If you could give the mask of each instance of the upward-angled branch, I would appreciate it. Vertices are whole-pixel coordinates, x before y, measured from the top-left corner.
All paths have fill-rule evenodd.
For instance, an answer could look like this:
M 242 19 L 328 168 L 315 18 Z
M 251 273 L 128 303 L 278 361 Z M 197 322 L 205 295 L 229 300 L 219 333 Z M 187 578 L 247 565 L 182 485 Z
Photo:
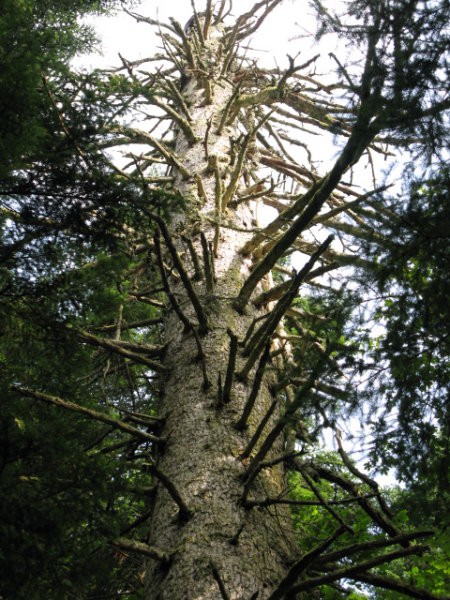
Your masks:
M 145 211 L 152 219 L 156 221 L 160 229 L 175 266 L 185 287 L 190 300 L 196 313 L 199 323 L 199 329 L 200 333 L 206 333 L 208 329 L 207 318 L 203 308 L 193 287 L 189 276 L 185 269 L 172 240 L 171 236 L 163 219 L 158 215 L 149 211 Z
M 388 577 L 372 573 L 358 573 L 352 575 L 351 579 L 377 587 L 397 592 L 419 600 L 449 600 L 449 596 L 436 595 L 424 589 L 418 588 L 395 579 Z
M 290 306 L 294 299 L 302 282 L 316 261 L 331 243 L 333 236 L 329 236 L 321 245 L 305 265 L 293 279 L 289 289 L 278 302 L 268 318 L 248 341 L 244 350 L 244 356 L 249 354 L 249 359 L 240 373 L 241 379 L 245 379 L 253 366 L 267 341 L 270 340 L 280 321 Z
M 318 187 L 314 186 L 314 192 L 310 191 L 311 198 L 307 206 L 298 217 L 290 226 L 286 232 L 271 249 L 268 253 L 256 266 L 246 281 L 233 305 L 235 309 L 241 312 L 249 300 L 253 291 L 261 280 L 273 267 L 277 261 L 286 251 L 317 214 L 340 180 L 342 175 L 350 165 L 357 161 L 376 132 L 368 124 L 366 132 L 360 131 L 359 127 L 355 128 L 345 147 L 330 173 L 322 180 Z
M 289 591 L 290 594 L 296 594 L 300 592 L 310 590 L 320 586 L 332 583 L 336 581 L 341 580 L 362 574 L 372 568 L 382 564 L 389 563 L 397 559 L 416 554 L 422 554 L 430 549 L 428 546 L 418 545 L 404 549 L 381 555 L 354 565 L 334 570 L 328 573 L 308 579 L 292 587 Z
M 291 567 L 287 575 L 278 585 L 277 589 L 270 595 L 268 600 L 280 600 L 287 594 L 300 575 L 307 569 L 309 565 L 317 559 L 332 543 L 346 532 L 346 527 L 340 527 L 336 532 L 305 555 Z
M 267 17 L 282 0 L 262 0 L 256 3 L 248 12 L 240 16 L 237 22 L 242 28 L 236 39 L 240 41 L 248 37 L 257 31 Z M 249 25 L 252 18 L 255 17 L 260 8 L 265 5 L 266 9 L 253 25 Z

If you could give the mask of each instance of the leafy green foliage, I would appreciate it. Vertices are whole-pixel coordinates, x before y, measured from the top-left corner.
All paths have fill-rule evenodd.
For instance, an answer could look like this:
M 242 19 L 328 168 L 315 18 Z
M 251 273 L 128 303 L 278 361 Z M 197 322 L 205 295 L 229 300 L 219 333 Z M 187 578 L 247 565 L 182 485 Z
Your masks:
M 448 404 L 450 373 L 448 359 L 450 348 L 448 297 L 450 264 L 449 239 L 450 208 L 449 199 L 449 172 L 445 169 L 436 176 L 422 182 L 411 182 L 407 203 L 397 208 L 399 217 L 385 233 L 393 243 L 383 249 L 372 247 L 372 252 L 376 252 L 378 266 L 373 278 L 383 299 L 379 305 L 375 315 L 385 327 L 385 331 L 371 351 L 373 363 L 382 366 L 375 384 L 368 392 L 371 402 L 377 404 L 379 416 L 373 426 L 376 444 L 371 458 L 374 463 L 395 466 L 401 479 L 414 489 L 422 488 L 423 498 L 432 504 L 438 521 L 445 515 L 449 492 L 448 469 L 449 419 Z M 380 412 L 380 399 L 383 399 L 383 407 Z M 392 414 L 396 415 L 396 420 L 389 419 Z
M 49 101 L 42 78 L 44 76 L 60 76 L 66 72 L 69 59 L 79 52 L 91 49 L 95 39 L 91 30 L 77 22 L 80 16 L 87 13 L 104 11 L 118 3 L 114 1 L 80 0 L 65 0 L 60 2 L 51 0 L 3 0 L 0 18 L 0 113 L 2 117 L 0 128 L 0 179 L 16 168 L 21 168 L 38 150 L 47 137 L 47 128 L 45 122 L 45 116 L 49 106 Z

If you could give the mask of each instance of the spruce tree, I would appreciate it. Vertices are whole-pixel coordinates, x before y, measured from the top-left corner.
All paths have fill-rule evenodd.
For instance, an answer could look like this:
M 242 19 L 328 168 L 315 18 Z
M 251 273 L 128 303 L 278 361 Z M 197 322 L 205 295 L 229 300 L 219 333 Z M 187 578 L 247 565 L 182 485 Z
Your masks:
M 145 61 L 122 57 L 122 65 L 112 73 L 96 73 L 58 87 L 46 83 L 61 150 L 46 163 L 29 161 L 29 177 L 20 172 L 4 189 L 4 267 L 3 302 L 9 315 L 9 335 L 2 340 L 4 351 L 14 348 L 13 360 L 4 359 L 9 418 L 6 438 L 19 446 L 25 430 L 30 440 L 46 438 L 46 433 L 29 427 L 24 408 L 31 401 L 38 430 L 49 404 L 84 433 L 63 451 L 98 466 L 115 492 L 93 486 L 95 512 L 88 506 L 80 513 L 78 535 L 89 530 L 103 505 L 105 524 L 87 541 L 93 556 L 107 556 L 124 579 L 115 589 L 91 578 L 82 592 L 87 599 L 99 594 L 157 599 L 224 599 L 341 598 L 362 584 L 425 599 L 438 597 L 384 571 L 389 562 L 425 554 L 431 531 L 407 527 L 393 514 L 376 483 L 351 460 L 337 422 L 338 410 L 353 397 L 345 381 L 359 354 L 346 328 L 353 306 L 343 282 L 356 281 L 355 268 L 371 268 L 370 258 L 354 250 L 366 242 L 389 248 L 389 238 L 373 224 L 396 218 L 383 204 L 381 183 L 363 191 L 350 180 L 356 163 L 410 143 L 416 153 L 435 158 L 445 142 L 445 119 L 450 102 L 442 78 L 445 62 L 445 2 L 430 11 L 426 2 L 352 2 L 348 7 L 358 19 L 352 25 L 316 1 L 322 29 L 344 36 L 364 52 L 361 70 L 338 63 L 337 83 L 321 82 L 314 72 L 315 57 L 300 61 L 288 56 L 286 69 L 264 69 L 245 50 L 249 39 L 282 0 L 256 1 L 248 12 L 233 17 L 227 2 L 207 0 L 184 27 L 175 18 L 165 25 L 135 14 L 159 29 L 162 51 Z M 316 172 L 306 146 L 304 165 L 290 147 L 303 146 L 308 131 L 338 144 L 339 153 L 328 172 Z M 23 473 L 22 453 L 28 466 L 37 450 L 12 451 L 7 447 L 5 466 L 34 486 L 33 472 Z M 17 323 L 30 326 L 29 350 L 36 357 L 37 369 L 17 367 L 27 352 L 24 333 L 17 334 Z M 318 452 L 316 441 L 323 428 L 333 430 L 337 452 Z M 50 368 L 37 359 L 47 342 L 67 357 L 48 356 Z M 266 204 L 278 213 L 266 227 L 258 220 L 258 210 Z M 299 269 L 294 271 L 289 258 L 297 250 L 307 255 Z M 119 163 L 107 150 L 124 146 L 123 160 Z M 79 116 L 83 106 L 89 107 L 89 120 Z M 83 489 L 75 476 L 69 489 Z M 49 476 L 40 463 L 38 479 Z

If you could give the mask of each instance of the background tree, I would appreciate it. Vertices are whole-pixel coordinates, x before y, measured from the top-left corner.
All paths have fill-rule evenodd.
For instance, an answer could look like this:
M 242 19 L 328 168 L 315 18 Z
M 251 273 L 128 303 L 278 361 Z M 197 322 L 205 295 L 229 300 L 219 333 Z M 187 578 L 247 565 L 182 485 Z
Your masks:
M 347 597 L 353 585 L 363 584 L 362 591 L 375 587 L 419 598 L 436 598 L 432 591 L 416 587 L 383 566 L 426 552 L 430 530 L 414 530 L 394 514 L 375 483 L 349 458 L 336 416 L 351 397 L 346 384 L 359 360 L 360 339 L 350 338 L 351 290 L 357 280 L 353 267 L 371 268 L 371 256 L 357 254 L 362 242 L 388 251 L 392 246 L 386 225 L 398 222 L 398 214 L 382 202 L 386 181 L 364 191 L 355 164 L 405 145 L 434 161 L 443 145 L 449 99 L 445 84 L 448 5 L 438 2 L 430 12 L 427 2 L 349 2 L 352 22 L 317 3 L 322 30 L 342 34 L 362 52 L 362 69 L 336 57 L 338 80 L 321 83 L 315 72 L 316 56 L 299 63 L 289 56 L 287 70 L 265 69 L 245 53 L 247 41 L 281 1 L 256 2 L 246 13 L 233 18 L 227 2 L 207 2 L 183 28 L 174 18 L 167 25 L 136 15 L 159 29 L 163 52 L 140 62 L 124 58 L 118 70 L 83 77 L 43 78 L 51 123 L 56 125 L 51 144 L 40 143 L 41 160 L 31 161 L 3 185 L 2 305 L 8 318 L 2 340 L 5 424 L 2 481 L 22 510 L 2 520 L 12 549 L 24 528 L 35 531 L 29 546 L 17 553 L 35 573 L 42 558 L 42 531 L 31 529 L 58 506 L 72 510 L 73 520 L 54 516 L 55 541 L 68 540 L 54 553 L 64 562 L 46 569 L 40 581 L 48 596 L 73 593 L 86 597 L 240 598 Z M 309 147 L 311 132 L 339 149 L 328 171 L 318 172 Z M 11 557 L 16 570 L 4 579 L 5 593 L 30 597 L 32 581 L 18 582 L 18 558 Z M 338 453 L 318 453 L 315 442 L 323 427 L 334 429 Z M 116 575 L 108 579 L 98 566 L 80 582 L 86 556 L 94 556 Z M 271 206 L 278 214 L 266 227 L 257 219 L 260 205 Z M 292 269 L 289 257 L 297 250 L 307 255 L 298 273 Z M 123 160 L 111 161 L 109 149 L 124 146 Z M 48 460 L 64 455 L 56 473 L 49 473 Z M 103 476 L 104 486 L 79 476 L 88 472 Z M 135 556 L 149 557 L 145 567 L 136 567 Z M 387 341 L 384 349 L 395 368 L 395 357 Z

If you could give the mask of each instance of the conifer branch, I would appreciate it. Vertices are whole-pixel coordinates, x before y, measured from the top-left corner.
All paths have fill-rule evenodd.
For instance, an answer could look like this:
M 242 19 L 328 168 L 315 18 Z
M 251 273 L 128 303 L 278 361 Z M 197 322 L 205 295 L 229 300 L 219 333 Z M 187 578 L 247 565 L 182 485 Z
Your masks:
M 256 286 L 271 269 L 287 248 L 294 240 L 296 236 L 289 243 L 285 248 L 285 236 L 283 236 L 257 265 L 252 272 L 242 287 L 236 300 L 234 301 L 233 306 L 238 312 L 242 312 Z M 333 239 L 333 236 L 329 236 L 319 247 L 299 273 L 294 279 L 292 283 L 292 290 L 289 291 L 289 297 L 290 297 L 295 285 L 299 286 L 303 279 L 311 269 L 315 262 L 328 247 Z
M 290 568 L 288 573 L 284 579 L 279 583 L 277 589 L 270 595 L 268 600 L 281 600 L 286 594 L 290 594 L 292 586 L 299 577 L 329 546 L 346 532 L 346 527 L 341 527 L 332 534 L 332 535 L 306 554 Z
M 238 50 L 239 46 L 236 42 L 236 37 L 239 30 L 239 26 L 238 22 L 236 22 L 231 32 L 227 36 L 227 43 L 225 48 L 223 52 L 224 57 L 222 67 L 221 74 L 222 78 L 226 76 L 237 55 Z
M 371 573 L 359 573 L 351 576 L 352 580 L 357 581 L 380 588 L 381 588 L 400 593 L 419 600 L 449 600 L 450 596 L 446 595 L 447 596 L 436 595 L 426 590 L 409 585 L 393 578 Z
M 166 225 L 163 219 L 158 215 L 149 211 L 145 211 L 149 216 L 152 219 L 156 221 L 160 229 L 167 247 L 172 258 L 175 267 L 185 288 L 197 316 L 199 323 L 199 329 L 200 333 L 205 334 L 208 330 L 207 318 L 202 306 L 193 287 L 190 279 L 179 256 Z
M 55 396 L 25 388 L 19 386 L 13 385 L 11 389 L 31 398 L 37 399 L 56 406 L 78 413 L 109 425 L 134 437 L 147 442 L 151 442 L 155 444 L 162 445 L 166 442 L 164 439 L 153 435 L 127 424 L 125 422 L 95 410 L 88 408 L 67 400 Z
M 240 342 L 240 346 L 244 347 L 247 345 L 248 341 L 253 333 L 254 330 L 257 323 L 264 319 L 268 319 L 269 313 L 265 313 L 267 314 L 260 315 L 259 317 L 255 317 L 250 325 L 242 342 Z
M 393 537 L 401 534 L 400 530 L 394 525 L 390 519 L 381 513 L 367 500 L 362 495 L 360 497 L 358 485 L 346 478 L 322 466 L 317 465 L 313 465 L 313 471 L 320 477 L 335 484 L 356 496 L 359 496 L 359 505 L 381 529 Z
M 205 12 L 205 17 L 203 31 L 203 35 L 205 40 L 208 39 L 210 24 L 211 26 L 212 14 L 212 0 L 207 0 Z
M 154 464 L 152 459 L 151 462 L 143 464 L 148 468 L 150 474 L 158 479 L 165 488 L 173 500 L 177 505 L 179 509 L 179 517 L 181 521 L 185 522 L 189 520 L 192 515 L 191 512 L 184 501 L 178 490 L 171 480 Z
M 262 507 L 268 507 L 274 505 L 303 506 L 323 506 L 323 503 L 319 501 L 309 500 L 299 500 L 278 497 L 274 498 L 268 497 L 260 499 L 256 498 L 245 501 L 245 508 Z M 339 506 L 358 502 L 358 498 L 354 497 L 351 497 L 340 500 L 331 500 L 327 501 L 328 505 L 333 506 Z M 374 498 L 376 494 L 368 494 L 363 497 L 366 498 Z
M 192 116 L 183 96 L 177 87 L 172 80 L 168 79 L 164 83 L 167 87 L 174 102 L 178 105 L 180 109 L 184 114 L 188 122 L 191 123 L 192 121 Z
M 193 329 L 193 326 L 183 312 L 179 304 L 170 288 L 162 256 L 160 240 L 160 233 L 158 229 L 155 231 L 154 244 L 158 265 L 165 290 L 165 292 L 173 309 L 184 326 L 184 334 Z
M 252 410 L 260 389 L 265 368 L 270 356 L 270 343 L 267 343 L 258 365 L 253 382 L 252 389 L 247 400 L 240 418 L 234 426 L 239 431 L 243 431 L 247 426 L 247 420 Z
M 201 198 L 205 201 L 209 200 L 208 199 L 201 176 L 198 174 L 194 175 L 197 185 L 197 189 L 199 198 Z
M 188 248 L 191 258 L 194 269 L 194 280 L 199 281 L 203 280 L 203 272 L 201 268 L 199 258 L 196 250 L 192 241 L 190 237 L 185 236 L 181 236 L 183 241 L 185 242 Z
M 213 576 L 217 583 L 223 600 L 230 600 L 230 598 L 226 590 L 218 569 L 214 562 L 211 559 L 210 564 L 210 565 Z
M 248 12 L 238 18 L 237 22 L 240 26 L 245 25 L 254 17 L 259 9 L 265 5 L 266 9 L 253 25 L 246 28 L 237 35 L 237 40 L 240 41 L 248 37 L 258 30 L 267 17 L 282 0 L 272 0 L 271 2 L 268 0 L 262 0 L 253 5 L 253 6 Z
M 292 587 L 289 591 L 290 595 L 313 589 L 322 585 L 329 584 L 342 579 L 350 578 L 354 575 L 358 576 L 368 570 L 386 563 L 389 563 L 397 559 L 416 554 L 422 554 L 430 549 L 428 546 L 419 545 L 384 554 L 351 566 L 337 569 L 325 574 L 308 579 Z
M 89 345 L 102 347 L 122 356 L 134 362 L 146 365 L 154 371 L 160 373 L 166 373 L 166 368 L 160 363 L 150 359 L 142 354 L 148 354 L 142 346 L 134 344 L 127 344 L 123 342 L 102 338 L 82 331 L 77 331 L 78 338 Z M 127 348 L 132 348 L 132 350 Z
M 207 240 L 205 235 L 202 230 L 200 235 L 203 254 L 204 268 L 205 271 L 206 289 L 209 294 L 213 294 L 214 290 L 213 260 L 214 260 L 212 253 L 209 248 Z
M 133 128 L 134 129 L 123 127 L 116 127 L 116 130 L 120 133 L 127 135 L 134 141 L 141 143 L 148 143 L 162 155 L 167 163 L 175 168 L 182 175 L 184 179 L 191 179 L 191 172 L 184 166 L 178 158 L 167 146 L 145 131 Z
M 173 122 L 177 124 L 186 137 L 186 138 L 190 144 L 195 144 L 198 140 L 192 128 L 187 119 L 183 117 L 175 110 L 170 106 L 153 95 L 151 99 L 152 104 L 157 106 L 166 112 L 173 121 Z
M 188 38 L 185 33 L 183 28 L 177 20 L 172 17 L 169 19 L 172 26 L 179 37 L 181 38 L 183 47 L 185 51 L 185 55 L 188 63 L 191 69 L 194 70 L 196 69 L 197 65 L 192 48 L 191 44 Z
M 147 319 L 143 319 L 140 321 L 132 321 L 128 324 L 125 320 L 121 326 L 121 330 L 125 331 L 129 329 L 137 329 L 141 327 L 150 327 L 154 325 L 159 325 L 164 321 L 160 316 L 155 318 Z M 99 325 L 90 327 L 91 331 L 106 332 L 115 330 L 117 326 L 115 322 L 107 325 Z
M 155 235 L 155 249 L 157 257 L 157 260 L 166 294 L 175 312 L 184 326 L 184 333 L 191 331 L 194 337 L 198 351 L 197 357 L 201 364 L 203 379 L 203 390 L 206 391 L 211 385 L 208 378 L 206 368 L 205 357 L 198 334 L 194 326 L 184 314 L 169 286 L 166 272 L 162 257 L 160 242 L 160 234 L 159 230 L 156 230 Z
M 313 386 L 322 368 L 323 357 L 316 366 L 305 385 L 301 389 L 296 392 L 295 398 L 286 408 L 285 415 L 277 421 L 264 440 L 257 453 L 252 460 L 244 476 L 246 481 L 253 481 L 259 469 L 259 466 L 262 462 L 278 437 L 282 432 L 291 419 L 295 417 L 295 412 L 299 409 L 304 398 L 309 392 Z M 273 402 L 268 412 L 272 409 L 272 408 Z
M 263 346 L 270 340 L 280 321 L 290 306 L 297 294 L 298 289 L 315 262 L 332 241 L 333 236 L 330 236 L 317 250 L 302 269 L 295 275 L 287 292 L 279 300 L 267 319 L 249 340 L 244 348 L 243 355 L 249 357 L 247 362 L 239 374 L 240 378 L 245 379 L 253 366 L 262 350 Z M 239 296 L 234 305 L 235 309 L 239 298 Z
M 340 515 L 336 512 L 325 498 L 309 476 L 305 469 L 299 467 L 298 469 L 307 485 L 318 499 L 322 506 L 328 511 L 331 516 L 351 533 L 354 534 L 354 530 L 351 526 L 347 525 Z
M 229 356 L 222 398 L 222 402 L 226 404 L 230 402 L 231 398 L 231 390 L 232 386 L 237 354 L 238 343 L 238 339 L 236 335 L 228 328 L 227 333 L 230 338 Z
M 113 546 L 124 552 L 130 552 L 140 554 L 144 556 L 152 558 L 164 564 L 169 564 L 172 558 L 172 555 L 154 546 L 150 546 L 145 543 L 120 537 L 111 542 Z
M 351 473 L 360 479 L 370 487 L 375 493 L 379 504 L 384 513 L 390 518 L 394 516 L 380 493 L 378 484 L 364 473 L 357 469 L 345 451 L 343 447 L 340 433 L 337 428 L 333 428 L 335 432 L 335 437 L 338 447 L 338 451 L 345 465 Z
M 203 29 L 201 26 L 197 10 L 196 9 L 194 0 L 191 0 L 191 6 L 193 11 L 195 26 L 196 24 L 196 29 L 195 31 L 198 36 L 200 43 L 202 47 L 205 47 L 205 41 Z
M 273 414 L 277 404 L 277 400 L 275 398 L 271 403 L 266 413 L 260 422 L 255 432 L 244 451 L 241 453 L 240 458 L 243 459 L 248 458 L 262 434 L 266 425 Z M 247 492 L 250 486 L 250 485 L 256 476 L 263 467 L 261 462 L 255 466 L 251 470 L 250 467 L 245 475 L 245 486 Z
M 221 119 L 218 127 L 216 131 L 216 135 L 220 136 L 223 132 L 225 125 L 228 124 L 228 119 L 231 109 L 235 102 L 239 94 L 243 82 L 238 82 L 232 94 L 226 104 L 222 112 Z
M 271 223 L 244 246 L 241 252 L 247 254 L 253 251 L 264 239 L 266 235 L 270 235 L 288 223 L 291 223 L 288 229 L 264 259 L 267 265 L 274 266 L 279 257 L 283 254 L 319 212 L 325 202 L 338 184 L 344 172 L 359 159 L 365 149 L 377 132 L 376 125 L 367 125 L 364 129 L 362 121 L 369 119 L 371 115 L 363 114 L 355 125 L 345 146 L 330 172 L 324 177 L 313 185 L 307 192 L 299 197 L 294 204 L 283 212 Z M 246 295 L 249 297 L 261 278 L 254 274 L 259 268 L 259 263 L 246 282 Z
M 326 565 L 334 561 L 340 560 L 343 558 L 347 558 L 356 553 L 368 551 L 375 549 L 385 548 L 393 545 L 400 544 L 408 547 L 410 541 L 420 538 L 432 536 L 435 532 L 431 530 L 423 530 L 419 531 L 414 531 L 400 534 L 388 539 L 379 539 L 353 544 L 332 552 L 322 555 L 316 563 Z

